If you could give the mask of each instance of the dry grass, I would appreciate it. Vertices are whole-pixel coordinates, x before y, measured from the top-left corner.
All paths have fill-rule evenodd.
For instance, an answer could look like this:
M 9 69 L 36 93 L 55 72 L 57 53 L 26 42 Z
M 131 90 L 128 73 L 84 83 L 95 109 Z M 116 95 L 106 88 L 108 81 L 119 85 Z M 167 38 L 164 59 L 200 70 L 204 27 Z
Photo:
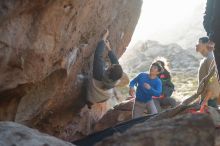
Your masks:
M 197 84 L 197 74 L 188 74 L 181 72 L 183 73 L 179 73 L 173 74 L 172 79 L 173 82 L 175 86 L 175 92 L 173 93 L 173 97 L 180 101 L 183 100 L 188 97 L 194 94 L 195 94 L 198 85 Z

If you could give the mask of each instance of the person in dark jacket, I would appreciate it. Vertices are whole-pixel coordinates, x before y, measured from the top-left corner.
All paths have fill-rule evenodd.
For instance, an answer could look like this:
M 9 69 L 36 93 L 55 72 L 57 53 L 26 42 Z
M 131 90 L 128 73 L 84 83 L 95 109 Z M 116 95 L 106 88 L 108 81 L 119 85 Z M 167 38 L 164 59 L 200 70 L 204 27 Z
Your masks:
M 87 97 L 88 101 L 92 104 L 97 103 L 101 103 L 106 101 L 110 98 L 114 96 L 114 88 L 117 83 L 121 78 L 123 74 L 123 71 L 121 65 L 120 65 L 116 56 L 112 49 L 111 50 L 110 44 L 107 38 L 109 34 L 109 32 L 107 29 L 105 33 L 103 36 L 101 41 L 99 42 L 95 51 L 93 63 L 93 75 L 89 82 L 89 85 Z M 106 63 L 104 60 L 104 53 L 107 48 L 109 58 L 111 63 L 111 64 L 106 70 Z
M 162 92 L 160 96 L 159 97 L 155 97 L 154 95 L 153 99 L 157 108 L 157 109 L 159 112 L 162 111 L 161 105 L 162 106 L 168 106 L 175 107 L 176 105 L 176 100 L 173 98 L 171 96 L 174 90 L 174 85 L 171 80 L 170 68 L 169 70 L 169 68 L 167 59 L 163 57 L 159 57 L 155 59 L 155 62 L 159 63 L 163 68 L 163 71 L 157 76 L 161 79 L 162 83 Z
M 210 42 L 213 42 L 208 44 L 212 45 L 211 48 L 214 47 L 215 47 L 214 54 L 217 67 L 218 71 L 218 75 L 220 72 L 220 28 L 220 0 L 207 0 L 205 13 L 204 18 L 203 25 L 209 37 Z

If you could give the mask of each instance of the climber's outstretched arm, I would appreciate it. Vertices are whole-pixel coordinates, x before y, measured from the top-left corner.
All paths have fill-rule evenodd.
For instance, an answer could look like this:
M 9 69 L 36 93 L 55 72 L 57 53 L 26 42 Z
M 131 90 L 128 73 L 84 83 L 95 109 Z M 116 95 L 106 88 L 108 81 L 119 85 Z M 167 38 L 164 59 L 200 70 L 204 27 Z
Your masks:
M 93 78 L 99 81 L 101 81 L 103 76 L 105 64 L 103 57 L 103 54 L 105 50 L 105 44 L 104 40 L 101 40 L 98 44 L 95 51 L 93 65 Z
M 111 64 L 119 64 L 117 57 L 114 52 L 111 48 L 110 45 L 110 43 L 107 39 L 106 42 L 105 40 L 106 46 L 108 50 L 108 57 L 110 58 Z

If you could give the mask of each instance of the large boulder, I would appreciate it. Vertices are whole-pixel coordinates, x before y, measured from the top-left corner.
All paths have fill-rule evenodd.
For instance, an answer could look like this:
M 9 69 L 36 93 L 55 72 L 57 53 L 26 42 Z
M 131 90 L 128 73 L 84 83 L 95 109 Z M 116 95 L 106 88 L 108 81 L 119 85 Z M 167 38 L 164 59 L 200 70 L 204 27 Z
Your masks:
M 0 122 L 0 145 L 3 146 L 17 146 L 15 145 L 22 146 L 73 146 L 73 144 L 66 142 L 63 141 L 56 138 L 40 132 L 38 130 L 32 129 L 17 123 L 11 122 Z
M 77 118 L 85 117 L 91 110 L 83 110 L 85 107 L 85 91 L 84 82 L 85 76 L 91 76 L 93 55 L 96 45 L 105 29 L 109 28 L 110 34 L 109 39 L 118 57 L 122 55 L 130 41 L 139 17 L 142 3 L 142 0 L 64 0 L 40 0 L 36 1 L 26 0 L 1 0 L 0 3 L 0 96 L 0 120 L 10 120 L 25 124 L 39 129 L 43 131 L 57 136 L 64 135 L 66 126 Z M 86 126 L 79 124 L 76 126 L 81 127 Z M 80 130 L 76 133 L 85 133 Z M 73 129 L 81 129 L 76 127 Z
M 112 127 L 118 124 L 119 123 L 123 123 L 121 122 L 127 121 L 132 119 L 132 109 L 134 100 L 128 100 L 123 102 L 118 105 L 117 105 L 106 113 L 102 118 L 102 119 L 97 122 L 94 128 L 95 131 L 100 131 L 110 127 Z
M 95 145 L 100 146 L 114 146 L 118 145 L 129 146 L 140 146 L 144 145 L 157 146 L 214 146 L 215 142 L 215 127 L 212 120 L 208 115 L 202 114 L 186 114 L 188 115 L 183 115 L 176 117 L 172 119 L 168 119 L 156 121 L 149 122 L 147 121 L 136 125 L 122 133 L 116 131 L 113 135 L 108 137 Z

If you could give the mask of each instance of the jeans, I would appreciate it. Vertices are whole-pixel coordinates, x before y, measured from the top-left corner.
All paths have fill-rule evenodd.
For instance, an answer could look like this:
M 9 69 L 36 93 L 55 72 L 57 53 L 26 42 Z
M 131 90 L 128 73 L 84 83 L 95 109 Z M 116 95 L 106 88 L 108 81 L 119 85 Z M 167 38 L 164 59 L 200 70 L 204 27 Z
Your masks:
M 153 101 L 154 100 L 151 100 L 146 103 L 140 102 L 136 100 L 135 101 L 133 107 L 132 114 L 132 118 L 136 118 L 141 117 L 145 115 L 147 114 L 145 113 L 155 114 L 159 113 L 158 112 L 156 107 Z

